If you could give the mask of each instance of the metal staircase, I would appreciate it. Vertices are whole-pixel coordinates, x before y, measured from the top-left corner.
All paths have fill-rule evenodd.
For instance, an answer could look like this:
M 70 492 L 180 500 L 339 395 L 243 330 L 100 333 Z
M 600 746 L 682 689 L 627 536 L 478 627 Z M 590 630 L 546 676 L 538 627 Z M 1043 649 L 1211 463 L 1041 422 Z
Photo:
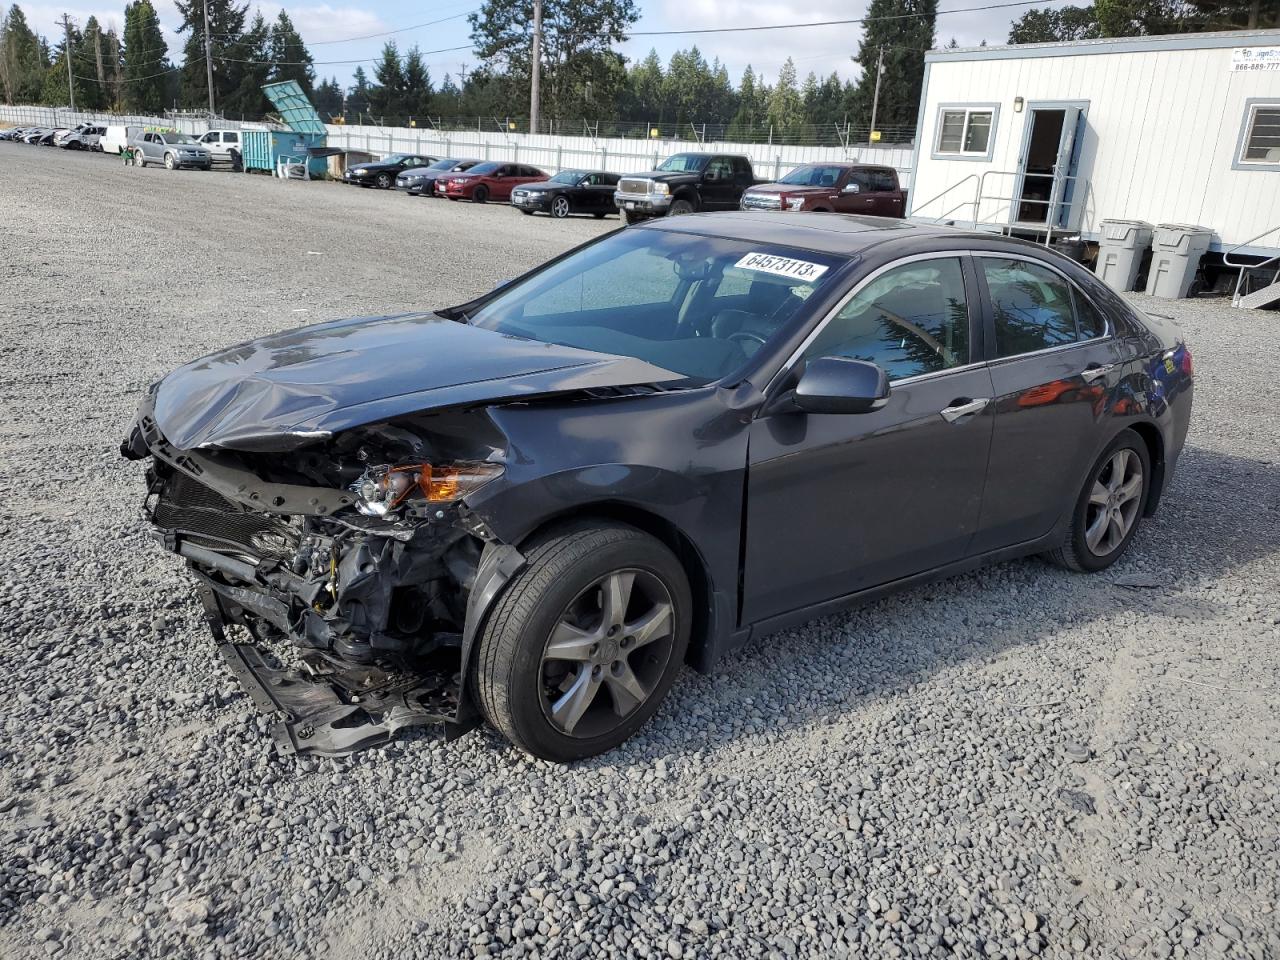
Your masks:
M 1223 255 L 1223 264 L 1239 270 L 1233 294 L 1232 306 L 1243 309 L 1262 309 L 1280 305 L 1280 254 L 1256 263 L 1248 263 L 1233 261 L 1231 256 L 1240 250 L 1271 234 L 1280 232 L 1280 223 L 1245 242 L 1237 245 Z M 1257 289 L 1250 289 L 1256 281 L 1265 284 Z

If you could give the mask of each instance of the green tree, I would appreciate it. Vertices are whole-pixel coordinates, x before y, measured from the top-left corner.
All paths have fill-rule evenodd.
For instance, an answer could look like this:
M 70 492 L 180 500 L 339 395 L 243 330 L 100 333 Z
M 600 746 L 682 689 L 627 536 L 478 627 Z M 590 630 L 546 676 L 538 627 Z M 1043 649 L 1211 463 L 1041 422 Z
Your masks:
M 767 92 L 758 81 L 752 67 L 747 65 L 738 89 L 736 100 L 737 104 L 736 111 L 730 123 L 727 138 L 731 140 L 748 140 L 754 137 L 761 126 L 766 123 L 765 116 L 767 112 Z
M 357 115 L 369 112 L 372 88 L 363 66 L 357 66 L 353 74 L 353 83 L 348 92 L 346 111 Z
M 1068 6 L 1055 9 L 1030 9 L 1011 25 L 1008 43 L 1015 44 L 1093 39 L 1099 36 L 1099 27 L 1093 7 Z
M 111 92 L 108 82 L 110 65 L 108 60 L 109 50 L 105 45 L 105 37 L 97 18 L 91 15 L 87 20 L 79 42 L 73 49 L 73 65 L 75 74 L 86 79 L 77 79 L 77 106 L 91 110 L 103 110 L 111 103 Z
M 30 28 L 21 9 L 14 3 L 0 24 L 0 93 L 8 103 L 39 103 L 48 64 L 47 53 L 39 38 Z
M 374 78 L 376 83 L 369 92 L 369 111 L 377 115 L 394 117 L 399 113 L 405 85 L 401 59 L 395 41 L 389 41 L 384 44 L 380 60 L 374 66 Z
M 870 123 L 876 82 L 876 66 L 883 48 L 883 62 L 876 122 L 880 128 L 914 126 L 923 85 L 924 53 L 933 47 L 938 0 L 870 0 L 860 50 L 855 59 L 862 69 L 861 77 L 849 100 L 848 106 L 851 122 L 864 125 Z
M 205 58 L 204 11 L 207 4 L 212 56 L 215 108 L 224 113 L 229 110 L 228 102 L 234 95 L 240 100 L 249 53 L 265 59 L 263 37 L 246 35 L 247 4 L 241 5 L 232 0 L 174 0 L 183 21 L 178 32 L 187 34 L 184 46 L 179 88 L 182 105 L 193 108 L 204 107 L 208 102 L 208 87 Z
M 163 110 L 166 102 L 166 78 L 163 72 L 169 68 L 167 44 L 163 37 L 157 13 L 149 0 L 138 0 L 125 6 L 124 42 L 121 93 L 122 104 L 128 112 L 157 114 Z
M 804 124 L 804 104 L 800 93 L 796 86 L 796 72 L 793 60 L 789 56 L 780 70 L 778 78 L 768 99 L 767 122 L 772 128 L 774 139 L 781 139 L 796 135 Z
M 271 81 L 274 68 L 271 62 L 271 30 L 262 13 L 257 11 L 247 30 L 230 44 L 223 63 L 229 68 L 226 73 L 227 91 L 217 102 L 218 109 L 225 115 L 260 117 L 270 111 L 270 104 L 261 87 Z M 215 72 L 215 85 L 221 77 Z
M 634 0 L 543 0 L 541 55 L 543 114 L 563 122 L 589 107 L 599 112 L 611 112 L 625 82 L 625 63 L 614 48 L 626 39 L 626 30 L 640 17 Z M 532 0 L 484 0 L 480 10 L 468 16 L 477 55 L 487 65 L 476 85 L 500 86 L 505 77 L 506 95 L 518 103 L 528 105 L 533 23 Z M 527 107 L 520 106 L 517 112 L 522 115 Z
M 335 77 L 323 81 L 315 89 L 312 99 L 317 111 L 323 116 L 336 116 L 342 112 L 344 96 L 343 91 Z
M 287 13 L 282 8 L 270 28 L 269 49 L 269 58 L 271 62 L 270 82 L 296 81 L 306 95 L 311 96 L 315 79 L 315 73 L 312 56 Z
M 651 49 L 646 57 L 628 70 L 626 92 L 620 109 L 624 119 L 660 126 L 664 119 L 666 107 L 664 100 L 664 69 L 656 50 Z M 649 136 L 646 129 L 644 136 Z
M 68 56 L 72 56 L 82 42 L 82 34 L 73 26 L 70 31 L 70 53 L 67 48 L 66 31 L 61 40 L 54 46 L 51 56 L 48 58 L 38 102 L 58 106 L 67 105 L 71 103 L 68 73 Z M 77 78 L 73 80 L 76 87 L 76 102 L 78 106 L 85 92 L 84 82 Z M 72 71 L 74 75 L 76 69 L 73 58 Z
M 400 104 L 401 112 L 414 117 L 425 117 L 431 113 L 432 85 L 429 70 L 425 64 L 419 48 L 415 45 L 407 53 L 403 67 L 403 85 Z
M 670 120 L 674 126 L 673 132 L 686 138 L 691 137 L 694 131 L 687 125 L 713 119 L 707 116 L 708 105 L 714 97 L 715 79 L 710 66 L 696 46 L 686 51 L 678 51 L 672 55 L 664 77 L 664 101 L 670 111 Z

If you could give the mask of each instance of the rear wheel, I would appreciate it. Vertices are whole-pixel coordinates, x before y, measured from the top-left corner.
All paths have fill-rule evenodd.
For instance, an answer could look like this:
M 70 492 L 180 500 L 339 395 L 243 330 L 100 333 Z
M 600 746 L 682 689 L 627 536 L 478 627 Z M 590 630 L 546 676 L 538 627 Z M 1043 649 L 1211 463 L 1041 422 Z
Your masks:
M 570 203 L 567 197 L 562 195 L 555 197 L 552 201 L 550 211 L 551 215 L 555 218 L 567 218 L 570 212 Z
M 682 568 L 673 553 L 657 540 L 627 525 L 577 526 L 543 537 L 525 552 L 529 562 L 511 581 L 484 625 L 479 642 L 474 678 L 479 701 L 490 722 L 515 745 L 536 756 L 562 762 L 602 753 L 625 741 L 651 717 L 672 685 L 682 663 L 689 638 L 691 594 Z
M 472 198 L 473 202 L 482 204 L 487 201 L 489 194 L 488 188 L 483 185 L 478 185 L 472 193 Z
M 1093 572 L 1105 569 L 1122 556 L 1139 527 L 1149 492 L 1150 462 L 1145 442 L 1134 431 L 1125 429 L 1109 444 L 1093 467 L 1076 502 L 1069 531 L 1062 546 L 1046 555 L 1052 562 L 1075 571 Z

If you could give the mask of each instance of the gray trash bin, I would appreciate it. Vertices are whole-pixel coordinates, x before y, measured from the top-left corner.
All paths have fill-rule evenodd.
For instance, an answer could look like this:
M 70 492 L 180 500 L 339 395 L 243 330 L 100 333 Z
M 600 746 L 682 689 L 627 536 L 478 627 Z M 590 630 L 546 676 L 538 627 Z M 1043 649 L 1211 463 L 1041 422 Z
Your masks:
M 1212 238 L 1212 231 L 1201 226 L 1177 224 L 1160 224 L 1156 227 L 1152 248 L 1152 256 L 1146 288 L 1146 294 L 1172 299 L 1185 298 L 1198 269 L 1201 258 L 1208 248 Z
M 1133 290 L 1144 254 L 1152 241 L 1152 226 L 1144 221 L 1130 220 L 1102 220 L 1101 225 L 1102 234 L 1095 270 L 1096 275 L 1116 291 L 1123 292 Z

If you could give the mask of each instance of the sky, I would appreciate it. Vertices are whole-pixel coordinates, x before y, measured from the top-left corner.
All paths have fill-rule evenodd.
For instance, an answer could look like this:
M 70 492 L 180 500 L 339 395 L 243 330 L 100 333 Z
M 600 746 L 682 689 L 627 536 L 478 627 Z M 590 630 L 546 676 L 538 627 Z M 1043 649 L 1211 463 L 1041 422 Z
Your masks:
M 368 72 L 386 40 L 395 40 L 402 51 L 416 44 L 424 53 L 437 85 L 446 73 L 456 77 L 478 63 L 470 50 L 428 53 L 470 44 L 466 14 L 479 6 L 478 0 L 447 0 L 443 3 L 367 0 L 361 3 L 309 4 L 251 3 L 272 20 L 282 7 L 287 10 L 315 59 L 318 79 L 336 76 L 345 87 L 360 59 Z M 857 51 L 862 29 L 858 25 L 741 33 L 630 38 L 621 51 L 632 61 L 641 59 L 654 47 L 665 63 L 673 52 L 696 44 L 709 62 L 717 56 L 726 65 L 735 84 L 748 64 L 772 82 L 787 57 L 793 58 L 801 81 L 811 70 L 821 77 L 834 71 L 847 81 L 858 78 L 860 70 L 850 59 Z M 854 18 L 866 12 L 864 0 L 636 0 L 642 14 L 633 31 L 668 30 L 795 23 Z M 954 37 L 961 46 L 1004 43 L 1010 22 L 1033 4 L 988 11 L 945 13 L 1003 0 L 940 0 L 937 27 L 938 46 Z M 124 0 L 117 5 L 60 6 L 19 2 L 33 28 L 53 40 L 61 29 L 59 22 L 64 10 L 82 27 L 90 15 L 122 32 Z M 175 31 L 182 21 L 172 0 L 154 0 L 172 56 L 180 56 L 183 40 Z M 1036 0 L 1036 6 L 1061 6 L 1063 0 Z M 404 28 L 444 20 L 414 29 Z

